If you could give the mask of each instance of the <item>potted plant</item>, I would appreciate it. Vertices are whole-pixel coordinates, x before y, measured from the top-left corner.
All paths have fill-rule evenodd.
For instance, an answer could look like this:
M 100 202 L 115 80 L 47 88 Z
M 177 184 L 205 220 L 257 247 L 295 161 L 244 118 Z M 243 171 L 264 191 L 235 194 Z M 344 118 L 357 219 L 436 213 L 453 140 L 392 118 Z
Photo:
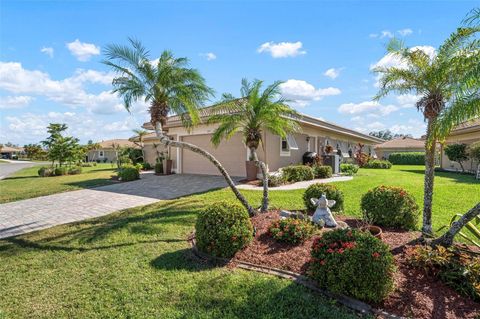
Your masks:
M 326 145 L 325 147 L 325 151 L 327 155 L 328 154 L 332 153 L 333 149 L 334 148 L 330 145 Z
M 256 180 L 257 178 L 257 167 L 254 160 L 254 156 L 251 154 L 248 161 L 246 161 L 246 179 L 249 181 Z
M 167 156 L 165 168 L 165 174 L 168 175 L 172 174 L 172 168 L 173 162 L 170 157 L 170 152 L 167 152 Z
M 373 236 L 381 240 L 383 236 L 382 233 L 383 233 L 381 228 L 372 224 L 371 222 L 364 212 L 363 217 L 363 219 L 359 226 L 359 229 L 363 231 L 368 232 Z

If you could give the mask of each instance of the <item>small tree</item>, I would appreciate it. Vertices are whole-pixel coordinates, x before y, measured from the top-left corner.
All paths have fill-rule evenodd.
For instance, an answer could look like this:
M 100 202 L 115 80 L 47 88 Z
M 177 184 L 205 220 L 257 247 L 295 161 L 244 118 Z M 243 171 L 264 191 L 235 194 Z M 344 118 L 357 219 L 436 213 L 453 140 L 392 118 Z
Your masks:
M 468 160 L 469 159 L 469 155 L 467 151 L 467 145 L 465 144 L 453 144 L 445 146 L 445 147 L 444 151 L 450 161 L 458 162 L 462 170 L 462 172 L 465 172 L 464 165 L 463 167 L 463 162 Z
M 469 146 L 469 153 L 470 157 L 480 163 L 480 142 L 477 142 Z
M 131 139 L 135 145 L 140 146 L 143 160 L 143 162 L 146 162 L 144 147 L 145 147 L 144 142 L 145 136 L 149 133 L 145 130 L 141 129 L 136 129 L 132 131 L 137 135 L 132 139 Z M 138 141 L 134 140 L 138 137 Z
M 27 157 L 27 158 L 32 159 L 45 159 L 47 155 L 46 151 L 38 144 L 26 144 L 28 145 L 24 145 L 24 150 Z
M 52 123 L 48 125 L 47 131 L 50 135 L 47 139 L 41 142 L 47 149 L 47 156 L 52 162 L 53 166 L 56 160 L 58 162 L 61 167 L 65 162 L 72 161 L 76 156 L 79 146 L 78 139 L 70 136 L 63 136 L 62 133 L 67 130 L 68 126 L 66 124 Z

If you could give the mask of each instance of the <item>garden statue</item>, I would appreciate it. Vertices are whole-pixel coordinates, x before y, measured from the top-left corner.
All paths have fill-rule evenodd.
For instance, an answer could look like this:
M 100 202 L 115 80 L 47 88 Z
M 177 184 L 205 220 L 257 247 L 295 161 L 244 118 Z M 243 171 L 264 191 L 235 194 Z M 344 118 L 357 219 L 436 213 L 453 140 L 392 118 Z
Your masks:
M 312 219 L 315 224 L 319 224 L 323 221 L 327 227 L 337 227 L 337 223 L 334 218 L 330 210 L 330 207 L 334 206 L 336 202 L 335 200 L 328 200 L 323 193 L 319 199 L 313 198 L 310 199 L 311 203 L 317 207 Z

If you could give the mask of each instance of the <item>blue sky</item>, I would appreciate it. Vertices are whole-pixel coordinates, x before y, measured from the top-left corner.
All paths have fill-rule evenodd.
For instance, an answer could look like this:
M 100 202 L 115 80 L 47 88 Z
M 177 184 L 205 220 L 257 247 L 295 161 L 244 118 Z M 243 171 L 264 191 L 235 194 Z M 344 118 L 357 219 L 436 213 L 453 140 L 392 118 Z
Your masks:
M 374 64 L 390 65 L 398 62 L 385 55 L 385 45 L 392 36 L 403 38 L 408 46 L 419 46 L 431 54 L 458 25 L 463 18 L 479 2 L 459 1 L 388 2 L 322 1 L 205 2 L 105 1 L 36 2 L 18 1 L 2 1 L 0 5 L 0 142 L 27 143 L 38 142 L 46 137 L 45 128 L 51 121 L 69 124 L 69 132 L 83 141 L 130 137 L 132 129 L 137 128 L 147 119 L 146 106 L 139 103 L 130 114 L 123 109 L 120 98 L 110 94 L 112 74 L 101 64 L 103 47 L 110 43 L 125 43 L 128 36 L 138 38 L 150 49 L 153 60 L 165 49 L 172 50 L 175 55 L 189 57 L 192 67 L 198 68 L 219 97 L 224 92 L 238 94 L 242 77 L 263 79 L 267 84 L 277 80 L 285 81 L 282 87 L 284 95 L 295 101 L 291 105 L 301 112 L 365 132 L 382 129 L 419 136 L 424 132 L 423 118 L 414 107 L 415 96 L 391 96 L 377 103 L 370 101 L 377 89 L 375 75 L 370 72 Z

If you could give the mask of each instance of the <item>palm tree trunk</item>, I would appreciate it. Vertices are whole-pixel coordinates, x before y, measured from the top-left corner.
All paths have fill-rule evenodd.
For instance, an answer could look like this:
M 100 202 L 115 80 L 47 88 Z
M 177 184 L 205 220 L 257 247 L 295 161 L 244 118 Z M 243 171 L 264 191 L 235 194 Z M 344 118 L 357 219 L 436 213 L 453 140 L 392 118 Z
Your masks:
M 423 217 L 423 221 L 422 232 L 427 235 L 433 235 L 432 224 L 432 204 L 434 180 L 435 154 L 436 142 L 435 138 L 429 145 L 429 139 L 433 133 L 433 129 L 435 121 L 434 119 L 428 119 L 427 132 L 425 147 L 425 166 L 424 189 L 424 200 Z
M 452 245 L 454 238 L 458 233 L 465 225 L 476 217 L 480 215 L 480 201 L 471 209 L 466 213 L 457 221 L 453 222 L 451 226 L 448 231 L 438 238 L 432 241 L 432 245 L 441 245 L 447 247 Z
M 263 195 L 262 204 L 260 209 L 262 213 L 267 212 L 269 204 L 268 183 L 268 175 L 265 163 L 263 161 L 259 161 L 258 156 L 256 152 L 256 148 L 252 147 L 250 149 L 254 162 L 255 160 L 255 165 L 260 168 L 262 173 Z
M 157 136 L 162 144 L 166 146 L 171 146 L 184 149 L 184 148 L 201 155 L 208 159 L 212 164 L 216 166 L 225 179 L 227 183 L 237 198 L 247 210 L 250 216 L 254 216 L 256 213 L 254 209 L 250 205 L 244 196 L 239 192 L 227 171 L 216 158 L 206 151 L 194 145 L 189 143 L 170 140 L 163 132 L 162 124 L 158 120 L 155 124 L 155 131 Z

